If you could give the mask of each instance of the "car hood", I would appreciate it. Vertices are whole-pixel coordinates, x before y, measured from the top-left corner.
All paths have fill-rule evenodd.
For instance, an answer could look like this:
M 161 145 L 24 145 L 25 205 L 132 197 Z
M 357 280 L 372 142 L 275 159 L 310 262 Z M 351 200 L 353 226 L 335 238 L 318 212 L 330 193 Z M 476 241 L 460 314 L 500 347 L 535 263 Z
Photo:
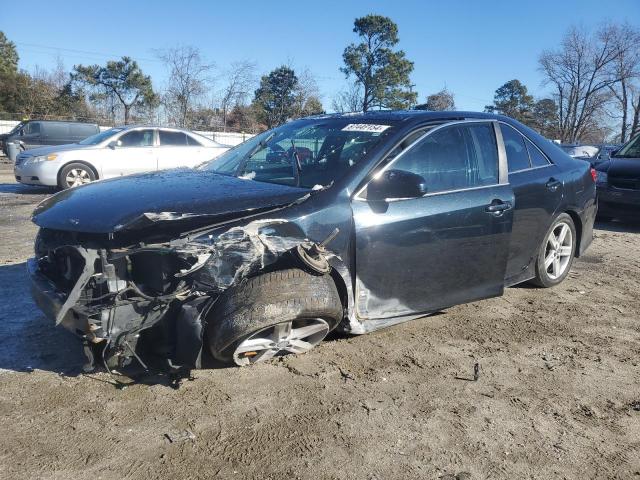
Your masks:
M 625 178 L 636 179 L 640 179 L 640 158 L 630 158 L 612 157 L 607 170 L 607 174 L 611 177 Z
M 32 149 L 26 150 L 25 153 L 32 156 L 37 156 L 60 152 L 75 150 L 87 149 L 97 147 L 94 145 L 82 145 L 75 143 L 77 144 L 67 144 L 61 145 L 40 147 Z
M 174 231 L 176 226 L 186 229 L 208 225 L 241 217 L 289 204 L 308 195 L 308 189 L 252 181 L 206 171 L 187 169 L 176 169 L 101 181 L 63 191 L 47 199 L 36 207 L 32 219 L 38 226 L 51 229 L 90 233 L 108 233 L 156 228 Z

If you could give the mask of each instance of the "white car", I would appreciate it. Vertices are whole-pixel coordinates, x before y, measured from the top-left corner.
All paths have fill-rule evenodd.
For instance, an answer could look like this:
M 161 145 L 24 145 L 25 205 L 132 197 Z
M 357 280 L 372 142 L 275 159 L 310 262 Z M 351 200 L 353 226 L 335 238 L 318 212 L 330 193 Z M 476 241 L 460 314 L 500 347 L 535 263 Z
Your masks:
M 148 126 L 127 126 L 113 128 L 89 137 L 76 144 L 37 148 L 22 152 L 17 157 L 14 169 L 15 179 L 21 183 L 31 185 L 55 186 L 65 189 L 87 183 L 99 179 L 104 179 L 137 173 L 180 167 L 193 167 L 217 157 L 230 148 L 200 135 L 183 129 Z
M 584 159 L 588 159 L 593 158 L 597 155 L 599 151 L 599 147 L 591 145 L 561 145 L 561 148 L 570 156 L 574 158 Z

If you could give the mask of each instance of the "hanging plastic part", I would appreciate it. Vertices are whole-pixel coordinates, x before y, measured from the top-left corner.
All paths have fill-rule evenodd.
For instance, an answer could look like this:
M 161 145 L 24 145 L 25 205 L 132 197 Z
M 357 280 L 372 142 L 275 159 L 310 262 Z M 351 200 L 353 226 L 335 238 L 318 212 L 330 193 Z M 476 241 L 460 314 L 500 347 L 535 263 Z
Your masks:
M 327 252 L 326 247 L 337 235 L 340 231 L 337 227 L 325 240 L 318 244 L 309 242 L 304 242 L 296 247 L 295 252 L 301 261 L 312 270 L 320 274 L 325 274 L 330 271 L 331 267 L 326 257 Z

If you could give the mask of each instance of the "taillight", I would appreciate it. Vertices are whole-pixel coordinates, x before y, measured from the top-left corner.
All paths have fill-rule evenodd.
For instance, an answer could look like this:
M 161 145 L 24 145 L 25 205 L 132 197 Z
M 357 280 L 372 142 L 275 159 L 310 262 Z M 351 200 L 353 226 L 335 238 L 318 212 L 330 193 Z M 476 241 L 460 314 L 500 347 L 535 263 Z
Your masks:
M 592 179 L 595 183 L 597 178 L 597 173 L 595 169 L 592 167 L 590 170 Z

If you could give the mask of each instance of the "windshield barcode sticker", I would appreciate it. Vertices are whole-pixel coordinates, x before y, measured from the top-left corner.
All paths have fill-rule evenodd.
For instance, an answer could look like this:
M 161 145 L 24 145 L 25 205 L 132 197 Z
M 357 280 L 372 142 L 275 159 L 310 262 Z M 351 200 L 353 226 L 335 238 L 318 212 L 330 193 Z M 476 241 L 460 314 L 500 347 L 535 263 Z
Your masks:
M 363 132 L 380 133 L 384 131 L 391 126 L 387 125 L 368 124 L 349 124 L 343 128 L 342 131 Z

